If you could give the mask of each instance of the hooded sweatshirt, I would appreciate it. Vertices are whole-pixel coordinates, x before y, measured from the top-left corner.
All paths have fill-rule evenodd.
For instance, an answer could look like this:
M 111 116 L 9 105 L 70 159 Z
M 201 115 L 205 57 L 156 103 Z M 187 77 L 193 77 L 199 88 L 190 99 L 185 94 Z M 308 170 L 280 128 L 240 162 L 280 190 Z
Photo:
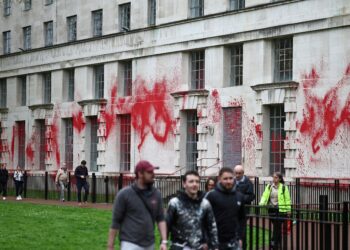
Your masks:
M 245 217 L 244 198 L 242 194 L 234 189 L 228 190 L 224 189 L 220 183 L 218 183 L 214 190 L 210 191 L 207 195 L 206 198 L 210 203 L 213 209 L 214 214 L 218 227 L 218 236 L 220 244 L 224 243 L 228 243 L 232 241 L 242 240 L 243 232 L 244 227 L 246 219 Z
M 184 192 L 180 192 L 179 197 L 172 198 L 169 203 L 167 213 L 167 223 L 168 229 L 171 234 L 173 244 L 174 243 L 183 244 L 194 249 L 198 249 L 204 243 L 208 243 L 206 239 L 208 238 L 209 243 L 216 249 L 218 245 L 217 228 L 212 209 L 208 201 L 203 198 L 203 193 L 199 192 L 197 199 L 192 199 Z

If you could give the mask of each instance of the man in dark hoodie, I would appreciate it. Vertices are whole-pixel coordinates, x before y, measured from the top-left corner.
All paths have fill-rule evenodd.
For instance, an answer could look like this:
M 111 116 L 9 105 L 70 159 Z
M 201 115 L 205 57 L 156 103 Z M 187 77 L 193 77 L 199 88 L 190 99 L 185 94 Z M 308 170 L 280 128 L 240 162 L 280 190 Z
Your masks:
M 237 250 L 242 248 L 243 230 L 244 229 L 245 217 L 244 198 L 242 194 L 234 189 L 234 182 L 233 171 L 231 168 L 223 167 L 219 173 L 219 181 L 215 189 L 211 191 L 207 194 L 206 198 L 211 204 L 218 227 L 219 249 L 222 250 Z
M 3 199 L 4 200 L 6 200 L 7 193 L 7 189 L 8 175 L 9 177 L 8 172 L 4 163 L 0 169 L 0 193 L 2 193 Z
M 86 161 L 84 160 L 82 160 L 80 165 L 75 169 L 75 173 L 74 174 L 76 178 L 77 183 L 75 184 L 77 185 L 78 199 L 79 205 L 82 205 L 81 200 L 81 193 L 83 187 L 85 192 L 84 195 L 84 203 L 87 203 L 87 201 L 89 193 L 89 183 L 87 182 L 88 174 L 88 170 L 86 166 Z
M 172 241 L 171 250 L 179 250 L 208 249 L 208 245 L 212 245 L 213 249 L 218 249 L 217 227 L 216 224 L 212 209 L 208 201 L 203 197 L 203 193 L 199 191 L 200 178 L 198 172 L 194 171 L 189 171 L 184 174 L 183 183 L 184 190 L 176 197 L 171 199 L 168 206 L 167 215 L 167 223 L 169 232 L 170 232 Z

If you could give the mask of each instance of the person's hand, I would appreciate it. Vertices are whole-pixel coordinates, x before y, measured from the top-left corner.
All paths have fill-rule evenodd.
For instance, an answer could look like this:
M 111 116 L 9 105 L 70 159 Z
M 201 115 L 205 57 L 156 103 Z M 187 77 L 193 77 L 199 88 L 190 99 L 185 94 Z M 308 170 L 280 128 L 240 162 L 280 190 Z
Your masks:
M 242 248 L 243 247 L 243 243 L 242 240 L 239 240 L 239 247 Z
M 204 250 L 208 250 L 209 249 L 207 244 L 205 243 L 203 244 L 202 245 L 202 249 Z
M 161 243 L 160 248 L 160 250 L 167 250 L 167 244 L 165 243 Z
M 84 179 L 86 177 L 83 175 L 81 175 L 81 178 Z

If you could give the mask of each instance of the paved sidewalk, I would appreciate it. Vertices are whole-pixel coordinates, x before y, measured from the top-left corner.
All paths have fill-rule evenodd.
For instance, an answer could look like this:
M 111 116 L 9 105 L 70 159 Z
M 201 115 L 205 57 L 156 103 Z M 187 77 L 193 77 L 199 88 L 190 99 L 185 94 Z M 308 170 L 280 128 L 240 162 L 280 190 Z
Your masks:
M 8 196 L 6 201 L 2 200 L 2 196 L 0 199 L 0 202 L 12 201 L 18 202 L 22 202 L 36 204 L 53 205 L 64 206 L 68 206 L 80 208 L 92 208 L 108 210 L 112 210 L 112 205 L 114 204 L 108 203 L 110 204 L 102 203 L 93 203 L 89 202 L 86 204 L 83 203 L 80 207 L 77 201 L 69 201 L 62 202 L 58 200 L 50 200 L 40 199 L 26 198 L 21 199 L 23 200 L 16 201 L 16 197 Z

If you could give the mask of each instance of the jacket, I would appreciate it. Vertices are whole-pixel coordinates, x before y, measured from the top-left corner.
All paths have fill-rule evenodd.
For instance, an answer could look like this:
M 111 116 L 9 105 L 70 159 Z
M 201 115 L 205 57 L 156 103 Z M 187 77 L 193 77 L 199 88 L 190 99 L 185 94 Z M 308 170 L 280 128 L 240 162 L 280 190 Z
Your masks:
M 171 233 L 172 241 L 173 243 L 182 244 L 194 249 L 199 249 L 202 244 L 206 243 L 210 243 L 214 248 L 218 248 L 218 243 L 217 228 L 213 212 L 210 204 L 207 200 L 203 198 L 203 193 L 199 192 L 198 198 L 194 200 L 187 196 L 186 192 L 182 192 L 176 197 L 171 199 L 168 206 L 166 219 L 169 233 Z
M 16 181 L 23 182 L 24 180 L 24 176 L 23 172 L 19 171 L 15 171 L 14 174 L 13 178 L 15 182 Z
M 63 170 L 61 167 L 57 172 L 55 180 L 56 184 L 57 183 L 60 181 L 67 183 L 68 181 L 68 172 Z
M 237 181 L 236 179 L 236 183 L 235 187 L 237 191 L 241 192 L 244 198 L 244 200 L 245 204 L 250 205 L 255 198 L 253 183 L 251 182 L 247 176 L 242 176 L 243 180 L 241 181 Z
M 278 186 L 278 206 L 279 212 L 284 213 L 292 212 L 291 211 L 291 200 L 289 191 L 287 186 L 282 184 L 283 183 L 279 183 Z M 261 198 L 259 205 L 268 205 L 272 187 L 272 185 L 268 184 L 270 185 L 267 185 Z
M 79 165 L 75 170 L 74 176 L 75 175 L 77 181 L 80 182 L 85 182 L 87 177 L 88 177 L 88 170 L 86 166 Z M 81 176 L 83 176 L 86 178 L 81 178 Z
M 9 177 L 7 169 L 0 169 L 0 182 L 1 182 L 3 183 L 8 181 L 8 177 Z
M 245 223 L 246 222 L 245 209 L 244 204 L 245 206 L 244 196 L 234 188 L 230 190 L 225 190 L 219 182 L 215 188 L 207 194 L 206 198 L 210 203 L 213 209 L 214 214 L 218 227 L 218 236 L 220 244 L 227 243 L 234 241 L 242 240 L 243 238 Z

